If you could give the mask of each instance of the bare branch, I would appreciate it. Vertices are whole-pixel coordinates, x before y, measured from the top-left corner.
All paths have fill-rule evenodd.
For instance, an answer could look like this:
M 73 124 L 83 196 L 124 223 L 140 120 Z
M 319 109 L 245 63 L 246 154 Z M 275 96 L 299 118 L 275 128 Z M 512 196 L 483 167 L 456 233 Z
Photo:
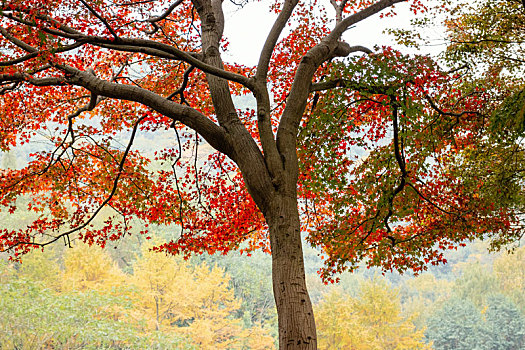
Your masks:
M 18 73 L 14 73 L 12 74 L 0 74 L 0 84 L 11 83 L 15 83 L 26 82 L 36 86 L 44 87 L 45 86 L 59 86 L 66 85 L 66 82 L 64 78 L 58 77 L 33 78 L 28 74 Z
M 119 51 L 134 52 L 140 52 L 164 58 L 175 59 L 183 61 L 205 72 L 230 81 L 236 82 L 244 86 L 253 91 L 254 87 L 253 80 L 237 73 L 230 72 L 206 63 L 196 58 L 194 54 L 180 50 L 172 46 L 153 41 L 141 39 L 135 39 L 121 38 L 118 43 L 111 42 L 106 39 L 91 37 L 85 37 L 91 44 Z M 154 50 L 147 50 L 149 48 Z M 165 54 L 161 55 L 163 51 Z
M 193 66 L 189 66 L 185 71 L 183 75 L 183 81 L 180 87 L 175 91 L 169 95 L 166 99 L 170 100 L 177 95 L 180 95 L 181 103 L 181 104 L 186 102 L 185 98 L 184 97 L 184 90 L 186 89 L 188 82 L 190 73 L 196 68 Z
M 39 50 L 27 44 L 26 43 L 10 34 L 5 28 L 1 27 L 0 28 L 0 32 L 4 38 L 5 38 L 20 48 L 30 53 L 35 53 Z
M 153 26 L 153 30 L 146 31 L 147 34 L 153 34 L 158 31 L 161 27 L 156 23 L 166 18 L 172 13 L 175 8 L 181 4 L 184 0 L 178 0 L 172 4 L 166 11 L 159 16 L 153 17 L 148 19 L 147 22 L 148 22 Z
M 178 0 L 171 5 L 170 5 L 166 11 L 160 15 L 155 17 L 153 17 L 147 20 L 148 22 L 152 23 L 160 21 L 166 18 L 172 13 L 175 8 L 181 4 L 184 0 Z
M 268 70 L 269 63 L 274 49 L 278 39 L 283 29 L 291 16 L 294 9 L 298 3 L 298 0 L 286 0 L 283 7 L 273 25 L 263 46 L 257 67 L 256 78 L 257 82 L 266 82 Z
M 8 92 L 11 91 L 15 90 L 20 84 L 20 82 L 15 82 L 11 84 L 8 84 L 7 86 L 0 88 L 0 96 L 3 95 Z M 2 85 L 4 85 L 3 83 Z
M 359 46 L 359 45 L 357 46 L 350 46 L 348 49 L 348 54 L 356 52 L 363 52 L 368 54 L 372 54 L 374 52 L 368 48 L 364 46 Z
M 84 0 L 80 0 L 83 5 L 96 17 L 101 21 L 108 30 L 114 37 L 117 40 L 119 40 L 119 36 L 117 34 L 114 30 L 104 18 L 99 14 Z
M 433 202 L 421 193 L 413 184 L 409 182 L 409 183 L 406 184 L 411 187 L 418 195 L 420 197 L 434 207 L 440 211 L 446 214 L 450 215 L 459 216 L 459 214 L 448 211 L 442 208 Z
M 388 199 L 388 211 L 383 220 L 383 221 L 388 233 L 392 232 L 388 222 L 390 218 L 393 214 L 393 202 L 396 196 L 404 189 L 407 184 L 406 179 L 408 175 L 406 168 L 405 160 L 402 155 L 400 150 L 399 141 L 398 109 L 397 104 L 394 104 L 392 113 L 393 133 L 394 154 L 398 165 L 401 172 L 400 181 L 394 190 L 392 194 Z M 395 243 L 395 238 L 390 236 L 387 237 L 392 241 L 392 245 L 396 244 Z M 392 96 L 390 101 L 396 101 Z
M 181 193 L 177 174 L 176 170 L 176 166 L 179 161 L 182 157 L 182 147 L 180 137 L 178 132 L 174 121 L 171 125 L 171 127 L 175 133 L 177 138 L 178 150 L 177 157 L 171 165 L 175 179 L 175 183 L 179 200 L 179 219 L 181 227 L 181 237 L 185 236 L 184 235 L 184 231 L 185 227 L 184 228 L 183 211 L 183 199 Z
M 339 23 L 336 26 L 333 31 L 329 34 L 328 39 L 339 39 L 342 34 L 351 26 L 369 17 L 378 13 L 387 8 L 388 8 L 397 3 L 408 1 L 406 0 L 381 0 L 364 9 L 344 19 Z
M 12 66 L 26 61 L 36 57 L 45 52 L 50 50 L 39 50 L 41 51 L 36 51 L 28 54 L 24 56 L 14 59 L 6 61 L 0 61 L 0 66 Z M 83 45 L 85 44 L 82 42 L 76 42 L 76 43 L 62 47 L 57 48 L 53 50 L 53 53 L 61 53 L 65 52 L 70 51 Z
M 282 176 L 283 167 L 272 130 L 271 119 L 271 107 L 267 85 L 267 79 L 268 69 L 271 57 L 278 39 L 298 2 L 298 0 L 286 0 L 280 13 L 275 21 L 265 42 L 260 55 L 255 78 L 256 84 L 255 96 L 257 101 L 257 106 L 258 128 L 265 157 L 275 185 L 279 185 L 280 180 Z
M 429 102 L 430 106 L 440 114 L 442 115 L 455 117 L 458 118 L 468 114 L 474 114 L 478 115 L 481 114 L 477 111 L 463 111 L 459 113 L 450 112 L 446 112 L 436 105 L 436 104 L 429 95 L 425 95 L 425 99 Z
M 230 88 L 225 79 L 217 79 L 218 75 L 207 74 L 207 80 L 215 112 L 220 125 L 238 141 L 234 145 L 235 153 L 243 155 L 233 159 L 245 175 L 246 183 L 254 200 L 262 211 L 269 205 L 270 196 L 274 189 L 274 185 L 271 181 L 272 177 L 268 168 L 267 154 L 263 154 L 250 133 L 240 119 L 232 99 Z M 192 0 L 202 22 L 201 29 L 203 60 L 208 64 L 222 70 L 224 66 L 220 51 L 220 41 L 222 33 L 222 22 L 223 15 L 219 0 Z M 254 92 L 255 88 L 254 79 L 244 78 L 248 80 L 242 84 Z
M 197 190 L 198 196 L 198 204 L 202 207 L 204 211 L 209 217 L 214 218 L 210 211 L 209 210 L 204 204 L 202 201 L 202 196 L 200 186 L 199 177 L 198 158 L 198 154 L 199 136 L 197 132 L 195 132 L 195 144 L 194 153 L 195 151 L 194 158 L 194 162 L 193 167 L 194 165 L 195 179 L 195 185 Z
M 38 28 L 47 33 L 86 44 L 90 44 L 101 47 L 118 51 L 129 52 L 138 52 L 161 58 L 181 60 L 205 72 L 230 81 L 236 82 L 244 86 L 253 91 L 254 87 L 253 80 L 242 75 L 225 70 L 221 67 L 214 66 L 204 62 L 198 58 L 199 54 L 183 51 L 173 46 L 151 40 L 131 38 L 119 38 L 119 40 L 111 40 L 105 37 L 85 35 L 46 16 L 38 16 L 44 20 L 51 21 L 58 29 L 43 26 Z M 4 16 L 30 27 L 36 27 L 35 24 L 24 20 L 9 13 L 3 13 Z M 22 45 L 26 45 L 27 50 L 37 51 L 37 50 L 15 38 Z
M 340 23 L 342 20 L 342 14 L 345 7 L 348 1 L 349 0 L 342 0 L 340 4 L 337 4 L 337 0 L 330 0 L 330 2 L 336 12 L 336 24 Z

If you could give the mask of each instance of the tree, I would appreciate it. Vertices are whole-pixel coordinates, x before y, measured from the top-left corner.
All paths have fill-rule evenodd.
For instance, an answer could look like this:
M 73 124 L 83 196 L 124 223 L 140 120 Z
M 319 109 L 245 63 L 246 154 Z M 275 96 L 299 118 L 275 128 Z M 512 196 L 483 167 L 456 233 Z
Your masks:
M 183 333 L 190 336 L 192 343 L 203 349 L 225 349 L 240 348 L 244 344 L 250 344 L 250 348 L 261 349 L 268 349 L 273 347 L 274 340 L 263 328 L 255 326 L 243 329 L 239 318 L 233 316 L 239 308 L 241 301 L 234 298 L 234 290 L 229 288 L 229 276 L 225 274 L 223 269 L 216 266 L 211 268 L 205 263 L 192 267 L 180 257 L 158 254 L 152 251 L 145 245 L 142 252 L 142 257 L 136 262 L 131 283 L 137 287 L 133 297 L 134 303 L 143 313 L 148 314 L 154 329 L 159 330 L 174 330 L 178 333 Z
M 58 293 L 48 288 L 49 282 L 54 283 L 54 279 L 30 279 L 24 272 L 16 274 L 13 267 L 0 262 L 0 315 L 0 347 L 8 349 L 40 349 L 44 348 L 65 349 L 77 348 L 88 349 L 159 348 L 194 349 L 181 333 L 172 332 L 159 334 L 145 333 L 140 322 L 131 322 L 125 315 L 133 311 L 133 304 L 123 295 L 112 295 L 95 291 L 80 292 L 72 291 Z M 120 314 L 114 313 L 118 309 Z
M 525 296 L 523 292 L 525 289 L 525 247 L 521 247 L 514 252 L 514 254 L 502 254 L 494 263 L 493 269 L 497 280 L 498 280 L 501 293 L 508 297 L 521 309 L 522 313 L 525 313 Z
M 441 305 L 446 300 L 450 298 L 452 282 L 442 279 L 437 279 L 433 274 L 425 273 L 407 281 L 406 288 L 402 288 L 400 297 L 402 301 L 404 313 L 414 314 L 413 322 L 418 329 L 425 328 L 427 323 L 427 318 L 435 311 L 436 305 Z
M 455 281 L 453 290 L 459 299 L 466 300 L 470 300 L 477 308 L 481 309 L 487 302 L 487 298 L 499 292 L 499 286 L 495 275 L 487 270 L 489 266 L 483 266 L 478 263 L 471 263 L 462 268 L 462 275 Z
M 454 2 L 453 8 L 445 10 L 439 5 L 433 9 L 446 25 L 447 49 L 443 54 L 444 61 L 452 66 L 461 67 L 464 77 L 461 88 L 467 93 L 474 93 L 481 88 L 492 96 L 479 111 L 486 115 L 487 120 L 482 138 L 476 146 L 463 153 L 463 172 L 457 175 L 464 177 L 463 181 L 478 183 L 478 195 L 490 198 L 495 205 L 522 211 L 524 207 L 523 176 L 521 170 L 525 160 L 522 140 L 524 135 L 525 90 L 522 77 L 524 72 L 523 45 L 525 38 L 522 30 L 525 19 L 525 4 L 519 0 L 485 0 L 476 2 L 460 1 Z M 417 37 L 417 33 L 397 31 L 402 41 L 410 42 Z M 496 249 L 511 242 L 502 237 L 491 242 L 491 247 Z M 419 21 L 417 26 L 427 27 L 428 21 Z
M 518 0 L 485 0 L 474 3 L 458 1 L 447 20 L 447 26 L 450 43 L 446 53 L 454 60 L 461 60 L 471 65 L 475 70 L 491 72 L 496 77 L 503 77 L 507 80 L 512 80 L 522 86 L 518 77 L 523 73 L 524 66 L 523 55 L 523 44 L 525 40 L 522 29 L 525 19 L 525 4 Z
M 257 68 L 223 62 L 221 53 L 229 46 L 223 35 L 225 23 L 221 0 L 168 1 L 136 0 L 117 2 L 102 0 L 53 1 L 37 0 L 8 0 L 0 5 L 1 22 L 0 85 L 0 150 L 5 151 L 27 142 L 46 142 L 22 169 L 1 169 L 0 206 L 15 213 L 17 196 L 31 196 L 27 208 L 40 216 L 26 228 L 0 230 L 0 251 L 10 251 L 14 260 L 30 250 L 76 235 L 89 244 L 104 245 L 131 232 L 132 219 L 162 225 L 179 224 L 179 237 L 156 248 L 174 254 L 226 252 L 232 249 L 271 251 L 273 288 L 277 307 L 280 348 L 316 349 L 315 321 L 305 282 L 301 232 L 309 232 L 309 243 L 322 248 L 328 257 L 322 276 L 326 279 L 364 259 L 369 265 L 420 271 L 428 264 L 444 262 L 442 250 L 460 245 L 463 240 L 489 235 L 507 242 L 517 238 L 517 213 L 511 208 L 494 204 L 493 198 L 476 195 L 478 182 L 462 179 L 461 151 L 475 147 L 484 119 L 477 111 L 491 97 L 481 92 L 464 95 L 454 87 L 458 74 L 443 71 L 429 57 L 409 57 L 388 48 L 372 50 L 343 42 L 344 31 L 404 0 L 331 1 L 336 15 L 332 20 L 323 4 L 288 0 L 271 4 L 276 19 L 265 41 Z M 152 133 L 152 143 L 159 145 L 170 130 L 172 143 L 153 156 L 132 148 L 138 133 Z M 236 109 L 233 97 L 251 92 L 256 100 L 256 110 Z M 410 8 L 415 12 L 425 9 L 420 0 L 410 0 Z M 207 156 L 199 162 L 198 151 L 206 141 Z M 104 224 L 94 224 L 95 216 L 104 215 Z M 152 167 L 152 162 L 164 162 L 164 168 Z M 353 157 L 358 147 L 362 157 Z
M 105 289 L 109 290 L 123 285 L 125 276 L 105 251 L 99 250 L 91 249 L 86 245 L 80 244 L 66 251 L 64 258 L 64 263 L 65 269 L 62 281 L 64 290 L 71 290 L 86 291 L 94 289 L 99 290 Z
M 18 275 L 26 279 L 43 283 L 46 287 L 56 291 L 62 290 L 62 287 L 64 282 L 62 278 L 63 274 L 59 266 L 56 251 L 53 249 L 49 249 L 44 252 L 34 251 L 24 257 L 24 261 L 18 268 Z
M 428 345 L 423 342 L 424 332 L 416 329 L 411 319 L 414 316 L 404 317 L 401 313 L 401 306 L 397 291 L 388 286 L 384 280 L 374 278 L 374 280 L 364 282 L 360 287 L 357 298 L 342 294 L 335 290 L 326 295 L 324 300 L 317 307 L 317 314 L 319 333 L 319 341 L 320 349 L 353 349 L 357 350 L 374 349 L 429 349 Z
M 203 260 L 210 265 L 217 265 L 223 268 L 230 277 L 230 285 L 234 291 L 236 299 L 241 300 L 241 305 L 237 312 L 237 317 L 242 318 L 246 327 L 250 327 L 257 324 L 273 329 L 277 321 L 277 315 L 275 311 L 275 304 L 272 296 L 271 273 L 271 260 L 267 255 L 262 252 L 253 252 L 249 258 L 238 253 L 230 253 L 226 256 L 205 255 L 193 258 L 197 261 Z
M 501 295 L 497 295 L 488 299 L 488 306 L 484 314 L 487 332 L 490 340 L 487 349 L 519 349 L 525 347 L 525 317 L 511 300 Z
M 426 333 L 427 338 L 433 341 L 434 348 L 438 350 L 453 349 L 522 349 L 525 339 L 525 323 L 524 318 L 514 303 L 504 296 L 497 294 L 487 298 L 486 305 L 482 306 L 481 310 L 475 307 L 473 303 L 467 299 L 453 298 L 445 302 L 439 310 L 430 316 Z
M 427 338 L 433 342 L 433 346 L 436 350 L 469 349 L 485 349 L 485 336 L 484 338 L 482 319 L 480 311 L 468 300 L 463 300 L 456 298 L 451 298 L 443 304 L 443 306 L 429 318 L 426 333 Z

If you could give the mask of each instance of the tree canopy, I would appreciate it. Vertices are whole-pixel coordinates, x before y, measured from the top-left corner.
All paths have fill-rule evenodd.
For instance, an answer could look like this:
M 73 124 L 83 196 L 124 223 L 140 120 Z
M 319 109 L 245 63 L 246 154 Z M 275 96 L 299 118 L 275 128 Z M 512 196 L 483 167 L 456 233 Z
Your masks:
M 77 237 L 89 244 L 105 245 L 132 232 L 134 226 L 147 236 L 147 224 L 179 226 L 172 239 L 153 249 L 174 254 L 227 252 L 233 249 L 270 251 L 281 347 L 316 348 L 316 334 L 312 308 L 305 282 L 301 232 L 307 232 L 310 244 L 320 247 L 327 257 L 321 276 L 331 282 L 333 274 L 356 266 L 363 259 L 369 266 L 420 272 L 428 265 L 446 262 L 442 253 L 475 238 L 492 238 L 495 249 L 522 237 L 520 188 L 522 158 L 508 158 L 523 151 L 514 138 L 491 149 L 492 135 L 507 135 L 506 116 L 514 113 L 522 94 L 502 93 L 511 100 L 500 108 L 494 90 L 481 88 L 463 78 L 461 69 L 444 69 L 429 56 L 408 56 L 389 47 L 370 48 L 349 44 L 346 30 L 373 16 L 394 16 L 393 5 L 408 6 L 414 14 L 427 12 L 426 2 L 414 0 L 302 2 L 297 0 L 274 1 L 269 5 L 276 19 L 264 42 L 256 68 L 222 60 L 229 44 L 223 29 L 228 23 L 221 0 L 166 1 L 162 0 L 78 0 L 74 1 L 10 0 L 0 4 L 0 151 L 30 144 L 29 162 L 19 168 L 1 169 L 0 206 L 13 215 L 23 207 L 37 215 L 26 227 L 0 227 L 0 251 L 9 251 L 13 260 L 35 248 Z M 138 136 L 147 134 L 154 150 L 150 152 L 133 147 Z M 255 100 L 255 109 L 235 105 L 236 97 L 251 94 Z M 517 128 L 513 135 L 522 136 L 522 122 L 512 122 Z M 466 15 L 461 20 L 476 27 L 476 22 Z

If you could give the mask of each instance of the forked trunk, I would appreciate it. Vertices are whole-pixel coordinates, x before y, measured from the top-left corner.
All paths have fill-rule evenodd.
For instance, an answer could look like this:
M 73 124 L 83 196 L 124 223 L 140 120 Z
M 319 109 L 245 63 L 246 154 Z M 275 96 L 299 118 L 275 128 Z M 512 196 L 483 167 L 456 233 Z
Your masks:
M 296 198 L 285 196 L 276 196 L 266 213 L 266 219 L 269 225 L 272 255 L 272 275 L 274 295 L 278 313 L 279 335 L 279 349 L 313 349 L 317 349 L 316 330 L 312 306 L 306 286 L 299 217 Z

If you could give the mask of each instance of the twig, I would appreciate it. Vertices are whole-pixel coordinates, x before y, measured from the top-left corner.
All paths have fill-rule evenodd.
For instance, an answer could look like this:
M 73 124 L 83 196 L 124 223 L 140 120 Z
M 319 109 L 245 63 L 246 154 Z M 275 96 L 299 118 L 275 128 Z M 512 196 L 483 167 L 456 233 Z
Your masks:
M 104 18 L 99 14 L 84 0 L 80 0 L 81 3 L 85 5 L 92 14 L 100 20 L 113 36 L 114 36 L 115 40 L 119 40 L 120 39 L 116 32 L 114 30 Z

